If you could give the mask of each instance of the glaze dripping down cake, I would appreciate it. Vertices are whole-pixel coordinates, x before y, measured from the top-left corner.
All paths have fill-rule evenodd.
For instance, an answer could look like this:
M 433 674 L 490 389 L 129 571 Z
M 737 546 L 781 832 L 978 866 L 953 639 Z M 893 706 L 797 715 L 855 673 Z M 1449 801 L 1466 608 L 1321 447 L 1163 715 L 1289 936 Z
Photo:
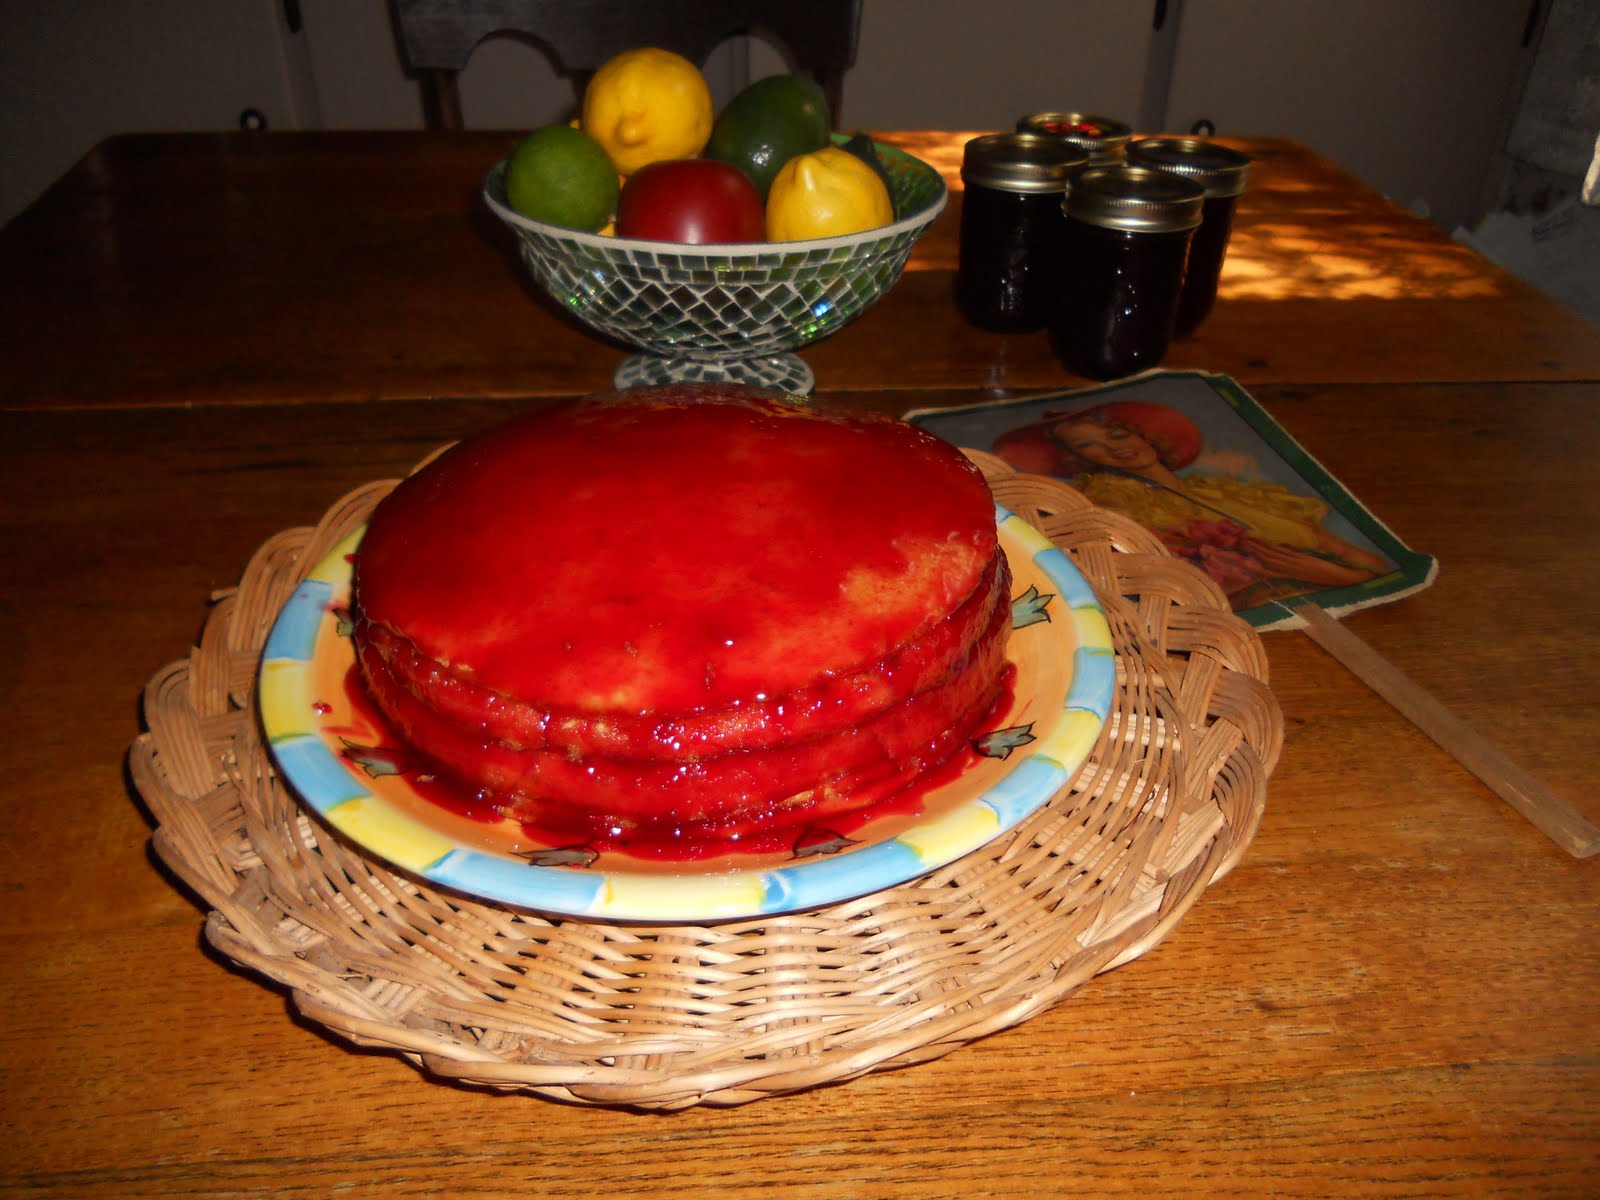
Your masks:
M 375 510 L 355 559 L 356 658 L 370 698 L 395 732 L 443 776 L 492 798 L 509 816 L 598 848 L 730 846 L 763 831 L 791 829 L 872 806 L 962 747 L 993 706 L 1004 676 L 1011 576 L 996 537 L 993 502 L 983 478 L 956 449 L 895 419 L 833 412 L 753 389 L 721 385 L 680 385 L 612 394 L 542 409 L 451 448 L 400 484 Z

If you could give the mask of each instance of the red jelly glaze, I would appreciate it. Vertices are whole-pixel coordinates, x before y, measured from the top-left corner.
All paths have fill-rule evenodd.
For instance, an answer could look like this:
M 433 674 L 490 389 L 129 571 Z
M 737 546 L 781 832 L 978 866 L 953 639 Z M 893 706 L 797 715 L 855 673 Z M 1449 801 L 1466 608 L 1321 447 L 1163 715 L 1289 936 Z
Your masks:
M 504 805 L 501 798 L 488 793 L 471 791 L 440 775 L 421 775 L 412 777 L 410 782 L 419 796 L 439 808 L 476 823 L 494 825 L 505 819 Z
M 571 754 L 690 760 L 734 748 L 754 750 L 823 736 L 866 721 L 915 692 L 932 687 L 970 656 L 972 643 L 1010 601 L 1003 555 L 999 556 L 972 597 L 925 636 L 901 648 L 864 671 L 832 674 L 799 691 L 691 714 L 606 715 L 602 717 L 554 713 L 492 691 L 420 654 L 411 642 L 382 626 L 363 621 L 360 641 L 377 652 L 395 681 L 453 725 L 481 730 L 484 737 L 531 749 L 559 749 Z
M 937 771 L 914 779 L 891 781 L 881 787 L 882 796 L 853 811 L 815 819 L 807 814 L 793 814 L 780 821 L 734 826 L 718 830 L 675 831 L 669 827 L 622 839 L 614 830 L 582 822 L 561 824 L 526 821 L 520 823 L 530 839 L 544 846 L 580 845 L 602 851 L 621 849 L 637 859 L 660 862 L 697 862 L 730 855 L 789 855 L 801 858 L 800 847 L 835 838 L 849 839 L 869 823 L 891 813 L 916 813 L 922 809 L 924 797 L 946 777 L 943 763 Z M 952 778 L 970 758 L 970 751 L 961 751 L 947 760 Z
M 584 846 L 599 851 L 623 849 L 636 858 L 658 861 L 701 861 L 732 854 L 793 854 L 802 842 L 822 841 L 830 834 L 846 840 L 871 822 L 893 814 L 914 815 L 922 810 L 925 797 L 934 789 L 955 781 L 974 758 L 971 750 L 963 746 L 909 780 L 898 777 L 883 780 L 858 810 L 819 817 L 808 809 L 785 814 L 783 819 L 756 827 L 747 823 L 716 831 L 696 830 L 693 836 L 683 836 L 669 826 L 626 834 L 618 827 L 603 824 L 591 814 L 572 812 L 568 821 L 519 821 L 528 841 L 542 847 Z M 457 817 L 491 826 L 505 820 L 513 801 L 490 792 L 465 786 L 445 775 L 407 771 L 407 781 L 419 798 Z M 353 710 L 387 746 L 399 741 L 368 697 L 354 665 L 345 674 L 345 691 Z M 1015 669 L 1008 666 L 1003 674 L 1001 692 L 990 707 L 984 728 L 1010 708 Z
M 376 511 L 357 556 L 357 590 L 367 618 L 405 631 L 421 650 L 493 689 L 570 711 L 692 712 L 811 684 L 817 646 L 828 646 L 837 668 L 878 659 L 959 604 L 977 583 L 994 547 L 993 507 L 980 474 L 929 434 L 897 421 L 854 417 L 804 421 L 813 411 L 739 388 L 696 386 L 543 409 L 452 449 L 398 487 Z M 865 570 L 892 577 L 919 548 L 957 542 L 972 569 L 948 574 L 953 595 L 885 596 L 837 620 L 848 580 Z
M 701 861 L 732 854 L 797 854 L 799 846 L 835 837 L 847 840 L 870 823 L 890 815 L 914 816 L 923 810 L 926 797 L 934 790 L 956 781 L 975 759 L 969 743 L 909 779 L 895 778 L 882 782 L 856 811 L 818 816 L 807 809 L 786 814 L 783 819 L 758 828 L 749 825 L 710 832 L 698 829 L 692 837 L 679 836 L 670 826 L 625 837 L 619 827 L 607 826 L 576 812 L 566 822 L 519 821 L 525 837 L 540 847 L 582 846 L 598 851 L 623 849 L 636 858 L 658 861 Z M 409 773 L 408 781 L 419 798 L 461 818 L 490 825 L 503 821 L 512 802 L 485 790 L 468 788 L 442 775 Z M 354 665 L 346 672 L 346 692 L 352 708 L 388 744 L 395 744 L 396 737 L 368 699 Z M 977 730 L 993 727 L 1014 706 L 1015 667 L 1008 665 L 1002 673 L 1000 690 Z
M 441 809 L 480 824 L 496 824 L 505 818 L 504 799 L 483 791 L 464 787 L 445 777 L 412 767 L 404 772 L 410 785 L 419 797 Z M 363 683 L 359 669 L 353 664 L 344 675 L 344 694 L 354 716 L 376 735 L 379 742 L 386 746 L 399 746 L 401 741 L 374 705 Z
M 375 513 L 356 558 L 356 596 L 364 620 L 403 631 L 420 651 L 482 688 L 574 712 L 672 715 L 751 705 L 874 663 L 951 615 L 977 588 L 996 550 L 992 502 L 980 473 L 945 444 L 900 421 L 839 415 L 817 420 L 815 410 L 748 389 L 692 384 L 546 408 L 455 448 L 397 487 Z M 645 826 L 623 827 L 602 807 L 535 805 L 528 834 L 547 846 L 582 845 L 669 860 L 698 859 L 740 850 L 770 853 L 851 833 L 888 806 L 911 806 L 969 751 L 959 748 L 978 716 L 975 708 L 921 750 L 860 774 L 843 800 L 739 814 L 722 825 L 681 821 L 666 796 Z M 434 780 L 418 790 L 433 803 L 475 819 L 526 809 L 525 802 Z M 930 561 L 939 565 L 917 580 L 905 574 Z

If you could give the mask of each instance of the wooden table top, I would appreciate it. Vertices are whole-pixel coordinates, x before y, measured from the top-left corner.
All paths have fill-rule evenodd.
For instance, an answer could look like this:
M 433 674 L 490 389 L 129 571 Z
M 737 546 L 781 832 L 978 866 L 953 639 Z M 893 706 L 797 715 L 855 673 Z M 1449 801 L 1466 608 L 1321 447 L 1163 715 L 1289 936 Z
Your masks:
M 123 136 L 98 147 L 0 235 L 0 404 L 6 407 L 314 401 L 583 393 L 605 387 L 623 355 L 533 303 L 509 240 L 478 197 L 487 168 L 514 143 L 511 135 L 319 134 Z M 1194 337 L 1175 346 L 1165 366 L 1221 371 L 1243 382 L 1546 381 L 1595 378 L 1600 362 L 1594 328 L 1402 211 L 1303 147 L 1275 139 L 1240 144 L 1257 159 L 1251 188 L 1242 199 L 1218 310 Z M 959 222 L 959 191 L 915 253 L 892 298 L 804 354 L 827 390 L 1042 389 L 1075 383 L 1038 336 L 998 337 L 967 327 L 948 300 Z M 886 139 L 924 155 L 957 187 L 962 135 L 889 134 Z
M 1299 632 L 1264 635 L 1288 736 L 1255 846 L 1159 946 L 1035 1019 L 922 1066 L 739 1108 L 647 1116 L 442 1085 L 395 1057 L 352 1049 L 293 1016 L 282 994 L 206 951 L 198 906 L 149 856 L 149 823 L 123 767 L 145 679 L 192 644 L 212 593 L 237 581 L 255 547 L 277 530 L 310 522 L 349 487 L 404 471 L 428 450 L 550 396 L 603 388 L 620 354 L 534 311 L 502 242 L 472 213 L 475 182 L 509 138 L 488 133 L 121 137 L 97 149 L 0 236 L 0 694 L 10 725 L 0 745 L 8 893 L 0 999 L 0 1081 L 11 1145 L 0 1195 L 737 1195 L 777 1188 L 801 1197 L 1328 1195 L 1594 1196 L 1600 1161 L 1600 861 L 1569 858 Z M 1345 623 L 1597 822 L 1591 778 L 1600 728 L 1600 493 L 1600 333 L 1295 144 L 1247 141 L 1258 162 L 1216 316 L 1165 364 L 1229 372 L 1405 541 L 1441 561 L 1433 587 Z M 1077 384 L 1033 339 L 967 330 L 948 303 L 955 224 L 947 212 L 894 292 L 855 325 L 805 353 L 825 393 L 885 412 Z M 894 136 L 951 170 L 964 134 Z

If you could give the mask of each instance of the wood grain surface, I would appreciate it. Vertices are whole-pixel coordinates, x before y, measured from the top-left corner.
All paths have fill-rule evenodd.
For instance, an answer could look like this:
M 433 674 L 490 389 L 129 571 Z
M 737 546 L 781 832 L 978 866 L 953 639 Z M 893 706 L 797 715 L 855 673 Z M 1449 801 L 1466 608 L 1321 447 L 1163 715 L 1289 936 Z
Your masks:
M 625 355 L 537 300 L 508 238 L 478 196 L 486 170 L 514 143 L 514 135 L 318 134 L 127 136 L 104 142 L 0 234 L 0 407 L 31 407 L 339 401 L 450 396 L 521 396 L 581 393 L 603 388 Z M 1176 344 L 1165 366 L 1220 371 L 1247 383 L 1584 379 L 1600 376 L 1600 343 L 1590 326 L 1303 148 L 1281 140 L 1236 141 L 1257 160 L 1251 188 L 1242 199 L 1216 313 L 1193 337 Z M 862 318 L 802 354 L 826 385 L 849 390 L 1060 387 L 1076 382 L 1052 357 L 1044 335 L 996 336 L 967 327 L 950 299 L 959 228 L 959 157 L 965 134 L 889 134 L 941 167 L 957 191 L 894 290 Z
M 149 822 L 124 776 L 145 679 L 192 644 L 212 593 L 232 585 L 263 538 L 314 519 L 346 489 L 403 471 L 436 446 L 539 402 L 508 393 L 557 394 L 604 383 L 610 353 L 577 335 L 518 343 L 511 318 L 428 338 L 424 326 L 460 314 L 460 279 L 522 305 L 499 251 L 459 235 L 460 260 L 409 244 L 421 226 L 438 230 L 493 138 L 311 138 L 344 148 L 334 161 L 287 141 L 215 140 L 234 182 L 197 200 L 196 138 L 132 139 L 103 148 L 1 237 L 8 367 L 0 394 L 0 791 L 7 904 L 0 925 L 0 1087 L 10 1144 L 0 1179 L 3 1196 L 674 1196 L 787 1194 L 803 1197 L 1330 1195 L 1594 1197 L 1600 1168 L 1600 866 L 1564 854 L 1301 633 L 1264 636 L 1289 734 L 1256 844 L 1164 943 L 1034 1020 L 924 1066 L 740 1108 L 644 1116 L 441 1085 L 397 1058 L 350 1048 L 296 1017 L 281 995 L 203 949 L 200 908 L 148 855 Z M 1401 290 L 1392 298 L 1230 296 L 1179 364 L 1235 370 L 1222 346 L 1272 365 L 1237 372 L 1264 406 L 1409 544 L 1440 559 L 1437 583 L 1404 601 L 1350 615 L 1346 625 L 1595 821 L 1600 814 L 1591 779 L 1600 729 L 1600 495 L 1600 340 L 1594 331 L 1393 210 L 1305 150 L 1280 146 L 1278 191 L 1334 194 L 1461 271 L 1461 297 Z M 912 270 L 879 312 L 809 353 L 825 394 L 886 413 L 1074 382 L 1028 347 L 957 330 L 939 300 L 942 267 Z M 288 253 L 280 201 L 303 190 L 350 200 L 325 219 L 365 249 L 310 279 L 300 319 L 271 308 L 283 294 L 206 274 L 156 260 L 142 234 L 207 211 L 216 245 L 262 239 Z M 414 277 L 383 320 L 364 272 L 383 243 Z M 34 308 L 14 272 L 31 230 L 64 256 L 54 285 L 33 261 Z M 1353 231 L 1306 252 L 1320 263 L 1371 248 Z M 244 312 L 263 324 L 259 342 L 228 333 Z M 360 308 L 338 329 L 319 328 L 345 301 Z M 377 204 L 370 181 L 413 185 Z M 1399 324 L 1418 338 L 1359 343 Z M 74 248 L 71 230 L 120 236 Z

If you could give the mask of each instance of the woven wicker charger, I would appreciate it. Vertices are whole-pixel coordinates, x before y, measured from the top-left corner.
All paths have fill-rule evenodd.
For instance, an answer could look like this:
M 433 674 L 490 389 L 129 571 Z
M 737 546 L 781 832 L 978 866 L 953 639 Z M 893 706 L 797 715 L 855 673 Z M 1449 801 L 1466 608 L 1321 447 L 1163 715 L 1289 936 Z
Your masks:
M 1065 549 L 1098 593 L 1117 648 L 1117 696 L 1098 745 L 1076 780 L 1012 833 L 927 876 L 817 911 L 702 926 L 595 923 L 514 911 L 421 884 L 338 838 L 297 803 L 270 767 L 255 713 L 256 668 L 269 625 L 304 573 L 363 520 L 394 481 L 372 484 L 343 497 L 314 529 L 285 530 L 259 547 L 238 587 L 218 597 L 196 649 L 152 678 L 145 693 L 146 728 L 130 752 L 134 782 L 158 823 L 153 841 L 160 858 L 212 907 L 205 935 L 219 952 L 290 989 L 298 1012 L 359 1045 L 392 1049 L 441 1078 L 586 1103 L 662 1109 L 742 1103 L 931 1060 L 1052 1007 L 1098 973 L 1133 959 L 1163 939 L 1206 888 L 1238 862 L 1258 826 L 1283 733 L 1261 642 L 1205 576 L 1168 556 L 1152 534 L 1051 479 L 1014 473 L 996 458 L 974 453 L 1001 502 Z

